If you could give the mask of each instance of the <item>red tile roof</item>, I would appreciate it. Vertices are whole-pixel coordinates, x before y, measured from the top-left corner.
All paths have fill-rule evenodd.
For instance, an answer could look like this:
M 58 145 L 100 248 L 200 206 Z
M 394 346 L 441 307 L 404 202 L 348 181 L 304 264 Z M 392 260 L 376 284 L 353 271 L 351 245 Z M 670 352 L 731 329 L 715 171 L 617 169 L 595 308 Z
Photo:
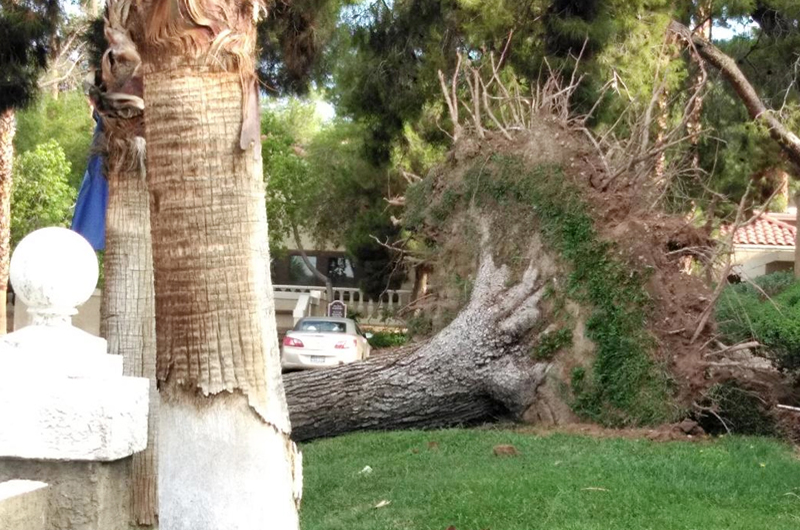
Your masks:
M 755 245 L 785 247 L 795 247 L 796 228 L 779 220 L 773 218 L 766 214 L 762 214 L 757 220 L 738 229 L 734 237 L 734 244 L 743 245 Z M 723 235 L 728 234 L 730 230 L 731 226 L 724 226 L 721 231 Z

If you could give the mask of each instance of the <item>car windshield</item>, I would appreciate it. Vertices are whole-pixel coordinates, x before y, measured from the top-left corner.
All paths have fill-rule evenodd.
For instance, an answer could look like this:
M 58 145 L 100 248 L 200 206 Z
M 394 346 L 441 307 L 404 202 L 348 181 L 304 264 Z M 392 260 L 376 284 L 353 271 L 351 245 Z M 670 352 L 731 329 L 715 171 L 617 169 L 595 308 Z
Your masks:
M 299 323 L 295 331 L 327 332 L 338 333 L 346 333 L 346 325 L 344 322 L 324 321 L 319 321 L 314 320 L 310 321 L 304 321 Z

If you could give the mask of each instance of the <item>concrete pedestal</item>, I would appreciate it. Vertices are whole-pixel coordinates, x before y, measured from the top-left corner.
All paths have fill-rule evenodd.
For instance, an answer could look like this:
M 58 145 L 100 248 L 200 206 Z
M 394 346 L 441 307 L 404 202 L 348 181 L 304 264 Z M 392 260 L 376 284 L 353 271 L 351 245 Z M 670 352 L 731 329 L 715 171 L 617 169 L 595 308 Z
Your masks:
M 147 447 L 149 379 L 123 377 L 121 357 L 108 355 L 106 341 L 73 327 L 70 316 L 91 296 L 97 281 L 97 260 L 89 244 L 74 232 L 59 228 L 48 228 L 34 232 L 21 241 L 11 260 L 10 276 L 17 296 L 29 306 L 32 322 L 29 326 L 0 338 L 0 482 L 15 479 L 39 481 L 48 485 L 38 513 L 29 513 L 18 523 L 0 524 L 0 530 L 128 530 L 130 518 L 130 468 L 133 454 Z M 9 504 L 18 519 L 24 511 Z M 40 514 L 47 516 L 45 525 Z
M 48 504 L 48 492 L 47 484 L 41 482 L 22 480 L 15 480 L 3 482 L 0 478 L 0 528 L 10 530 L 45 530 Z
M 48 484 L 45 498 L 39 502 L 40 516 L 46 518 L 47 524 L 41 527 L 27 526 L 17 527 L 0 524 L 1 529 L 62 530 L 129 530 L 130 504 L 129 465 L 132 458 L 127 458 L 110 463 L 90 462 L 60 462 L 36 460 L 0 459 L 0 482 L 15 479 L 40 481 Z M 31 510 L 27 508 L 26 513 L 30 514 Z

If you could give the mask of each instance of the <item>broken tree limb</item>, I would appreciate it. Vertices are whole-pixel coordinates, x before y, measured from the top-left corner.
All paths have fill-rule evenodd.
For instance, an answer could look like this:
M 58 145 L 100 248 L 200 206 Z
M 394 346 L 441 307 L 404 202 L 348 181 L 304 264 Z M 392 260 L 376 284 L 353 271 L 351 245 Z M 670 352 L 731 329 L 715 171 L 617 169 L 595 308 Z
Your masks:
M 774 115 L 774 111 L 766 107 L 754 88 L 739 68 L 734 59 L 725 54 L 710 42 L 697 33 L 693 34 L 687 27 L 673 20 L 669 27 L 669 31 L 694 48 L 702 59 L 718 69 L 737 94 L 744 104 L 751 118 L 755 121 L 763 123 L 767 128 L 771 137 L 779 144 L 787 155 L 796 165 L 800 166 L 800 138 L 792 132 Z
M 366 361 L 323 371 L 312 371 L 287 374 L 284 379 L 295 441 L 331 436 L 358 430 L 383 430 L 407 428 L 432 428 L 474 423 L 496 418 L 499 413 L 520 416 L 536 401 L 537 389 L 545 378 L 551 363 L 534 361 L 527 353 L 523 337 L 539 318 L 538 302 L 543 284 L 533 266 L 519 283 L 510 289 L 505 288 L 509 273 L 506 266 L 497 267 L 487 251 L 482 257 L 470 302 L 454 321 L 426 343 L 410 353 L 377 355 Z

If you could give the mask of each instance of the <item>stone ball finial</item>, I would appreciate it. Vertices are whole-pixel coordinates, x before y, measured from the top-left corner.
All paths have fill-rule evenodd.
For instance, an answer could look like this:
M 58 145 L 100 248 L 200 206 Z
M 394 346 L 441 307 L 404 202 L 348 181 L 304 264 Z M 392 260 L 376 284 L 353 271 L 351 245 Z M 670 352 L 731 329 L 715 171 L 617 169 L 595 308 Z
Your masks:
M 92 295 L 97 284 L 99 271 L 97 259 L 93 249 L 86 239 L 74 231 L 59 227 L 49 227 L 34 231 L 21 240 L 12 256 L 10 264 L 10 280 L 15 293 L 28 307 L 30 313 L 35 317 L 68 317 L 77 313 L 77 307 L 86 302 Z

